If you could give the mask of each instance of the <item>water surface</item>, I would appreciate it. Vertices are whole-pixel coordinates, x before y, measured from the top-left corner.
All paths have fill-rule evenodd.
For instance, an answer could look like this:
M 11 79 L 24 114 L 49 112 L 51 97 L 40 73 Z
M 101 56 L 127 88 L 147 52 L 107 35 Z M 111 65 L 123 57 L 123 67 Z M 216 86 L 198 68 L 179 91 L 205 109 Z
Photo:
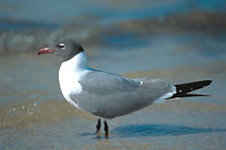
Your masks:
M 164 0 L 160 1 L 132 1 L 118 2 L 97 0 L 100 2 L 75 1 L 62 2 L 58 1 L 22 1 L 18 5 L 13 1 L 1 1 L 0 19 L 0 40 L 0 129 L 0 149 L 16 150 L 21 149 L 54 149 L 58 150 L 81 149 L 201 149 L 226 149 L 226 100 L 225 96 L 226 84 L 226 37 L 224 16 L 225 12 L 225 2 L 220 0 L 216 1 L 181 1 L 173 0 L 169 2 Z M 58 69 L 61 62 L 60 58 L 51 55 L 41 56 L 36 55 L 39 48 L 46 46 L 48 42 L 52 42 L 63 37 L 73 37 L 81 42 L 87 53 L 89 65 L 94 68 L 133 77 L 163 78 L 174 84 L 184 82 L 206 79 L 214 80 L 212 85 L 196 92 L 213 95 L 209 97 L 188 98 L 171 100 L 164 103 L 152 105 L 140 111 L 108 121 L 110 128 L 110 137 L 106 140 L 102 129 L 101 136 L 98 140 L 95 135 L 96 117 L 78 110 L 73 107 L 64 100 L 60 91 L 58 83 Z M 24 7 L 25 2 L 31 7 Z

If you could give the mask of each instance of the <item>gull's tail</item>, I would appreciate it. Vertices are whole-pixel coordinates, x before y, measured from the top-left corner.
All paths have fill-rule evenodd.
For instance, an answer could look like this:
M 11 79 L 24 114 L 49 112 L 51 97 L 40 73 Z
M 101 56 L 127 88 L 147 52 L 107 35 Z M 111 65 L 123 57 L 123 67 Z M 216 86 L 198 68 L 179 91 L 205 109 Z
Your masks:
M 210 80 L 205 80 L 201 81 L 197 81 L 188 83 L 186 83 L 174 85 L 176 88 L 176 93 L 171 97 L 167 99 L 179 97 L 186 97 L 201 96 L 209 96 L 211 95 L 197 94 L 188 94 L 191 92 L 195 90 L 200 89 L 211 84 L 212 81 Z

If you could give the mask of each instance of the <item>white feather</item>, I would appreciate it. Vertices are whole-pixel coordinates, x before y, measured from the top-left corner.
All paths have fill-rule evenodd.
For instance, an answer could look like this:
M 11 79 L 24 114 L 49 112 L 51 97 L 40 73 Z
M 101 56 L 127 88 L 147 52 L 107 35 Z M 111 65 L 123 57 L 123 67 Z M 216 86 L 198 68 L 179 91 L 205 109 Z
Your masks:
M 166 101 L 165 99 L 170 97 L 174 95 L 176 92 L 176 87 L 174 86 L 172 86 L 172 90 L 171 88 L 172 92 L 167 93 L 163 95 L 163 96 L 158 99 L 157 98 L 154 102 L 155 104 L 162 103 Z
M 79 82 L 80 79 L 84 74 L 89 72 L 89 68 L 86 63 L 86 57 L 84 52 L 81 52 L 69 60 L 62 63 L 60 68 L 59 71 L 59 81 L 61 90 L 63 95 L 68 102 L 72 105 L 78 108 L 80 107 L 70 98 L 70 95 L 73 91 L 73 94 L 80 94 L 82 91 L 82 87 Z

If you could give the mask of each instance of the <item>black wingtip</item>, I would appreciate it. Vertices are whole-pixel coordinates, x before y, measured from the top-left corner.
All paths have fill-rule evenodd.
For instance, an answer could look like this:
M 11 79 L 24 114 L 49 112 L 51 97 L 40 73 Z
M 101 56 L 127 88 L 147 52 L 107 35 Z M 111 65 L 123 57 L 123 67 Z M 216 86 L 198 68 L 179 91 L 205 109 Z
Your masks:
M 206 86 L 211 84 L 213 81 L 211 80 L 203 80 L 203 83 L 207 85 Z
M 176 95 L 175 93 L 171 98 L 180 97 L 185 97 L 200 96 L 208 96 L 210 95 L 194 94 L 187 94 L 195 90 L 203 88 L 211 84 L 212 82 L 212 80 L 200 80 L 202 81 L 197 81 L 186 83 L 179 84 L 175 85 L 177 93 L 176 91 Z
M 211 95 L 203 94 L 185 94 L 180 96 L 181 97 L 195 97 L 199 96 L 197 97 L 202 96 L 206 96 L 204 97 L 208 96 L 212 96 Z
M 178 84 L 175 86 L 186 85 L 194 85 L 195 84 L 200 86 L 200 85 L 204 86 L 202 87 L 210 85 L 213 81 L 211 80 L 200 80 L 202 81 L 197 81 L 186 83 Z

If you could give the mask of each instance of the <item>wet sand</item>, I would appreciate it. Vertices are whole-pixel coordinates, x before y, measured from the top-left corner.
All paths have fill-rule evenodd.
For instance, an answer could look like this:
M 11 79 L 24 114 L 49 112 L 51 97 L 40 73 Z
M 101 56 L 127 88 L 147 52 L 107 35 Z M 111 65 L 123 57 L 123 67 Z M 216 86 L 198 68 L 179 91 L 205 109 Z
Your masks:
M 0 11 L 0 144 L 0 150 L 22 150 L 27 149 L 38 150 L 49 149 L 60 150 L 83 149 L 163 149 L 210 150 L 222 150 L 226 148 L 226 99 L 225 95 L 226 87 L 226 37 L 225 2 L 221 0 L 214 2 L 207 1 L 183 0 L 170 2 L 165 0 L 158 1 L 134 0 L 128 5 L 128 1 L 107 1 L 99 0 L 91 5 L 90 1 L 71 1 L 67 3 L 52 1 L 45 2 L 39 1 L 35 3 L 22 0 L 18 3 L 1 2 Z M 175 99 L 159 104 L 155 104 L 137 112 L 124 116 L 109 120 L 110 132 L 110 137 L 106 140 L 101 129 L 101 138 L 96 138 L 95 133 L 96 117 L 76 109 L 65 101 L 60 91 L 58 83 L 58 69 L 60 65 L 60 59 L 52 55 L 36 56 L 37 52 L 41 47 L 65 37 L 79 40 L 87 52 L 90 66 L 97 69 L 120 74 L 131 77 L 163 78 L 175 84 L 197 80 L 208 79 L 214 80 L 210 86 L 195 92 L 212 95 L 208 97 L 202 97 Z M 33 12 L 32 16 L 27 13 L 27 12 Z M 31 6 L 25 8 L 25 4 Z M 61 8 L 67 8 L 63 12 Z
M 226 101 L 224 93 L 226 88 L 225 77 L 225 59 L 203 59 L 204 55 L 197 55 L 196 59 L 200 60 L 191 64 L 182 63 L 178 65 L 173 65 L 175 61 L 169 61 L 167 65 L 167 59 L 158 65 L 163 67 L 158 68 L 152 65 L 153 61 L 146 61 L 146 65 L 140 65 L 145 58 L 137 56 L 149 56 L 150 60 L 154 60 L 155 54 L 158 55 L 157 51 L 147 51 L 150 47 L 140 48 L 141 55 L 137 55 L 136 60 L 128 59 L 129 55 L 135 56 L 137 53 L 131 49 L 130 53 L 122 52 L 120 57 L 116 57 L 117 52 L 114 48 L 110 50 L 106 51 L 99 49 L 102 53 L 95 53 L 88 51 L 89 63 L 96 68 L 121 73 L 129 77 L 158 77 L 163 78 L 175 83 L 204 79 L 211 79 L 215 82 L 210 86 L 198 92 L 211 94 L 211 97 L 206 97 L 190 98 L 171 100 L 164 103 L 152 105 L 140 111 L 118 118 L 109 121 L 110 131 L 110 138 L 105 140 L 101 129 L 101 138 L 97 139 L 94 134 L 96 121 L 96 117 L 78 110 L 74 108 L 65 101 L 60 92 L 58 84 L 57 74 L 60 61 L 57 57 L 48 55 L 49 56 L 40 57 L 35 55 L 21 55 L 6 57 L 1 57 L 0 61 L 1 73 L 1 80 L 0 95 L 1 99 L 0 116 L 0 143 L 1 149 L 39 149 L 141 149 L 225 149 L 225 144 L 226 128 L 225 124 L 226 118 Z M 178 59 L 183 56 L 185 52 L 177 54 Z M 158 59 L 163 59 L 168 56 L 163 56 Z M 115 63 L 114 59 L 117 59 L 118 63 Z M 127 67 L 132 64 L 134 67 Z

